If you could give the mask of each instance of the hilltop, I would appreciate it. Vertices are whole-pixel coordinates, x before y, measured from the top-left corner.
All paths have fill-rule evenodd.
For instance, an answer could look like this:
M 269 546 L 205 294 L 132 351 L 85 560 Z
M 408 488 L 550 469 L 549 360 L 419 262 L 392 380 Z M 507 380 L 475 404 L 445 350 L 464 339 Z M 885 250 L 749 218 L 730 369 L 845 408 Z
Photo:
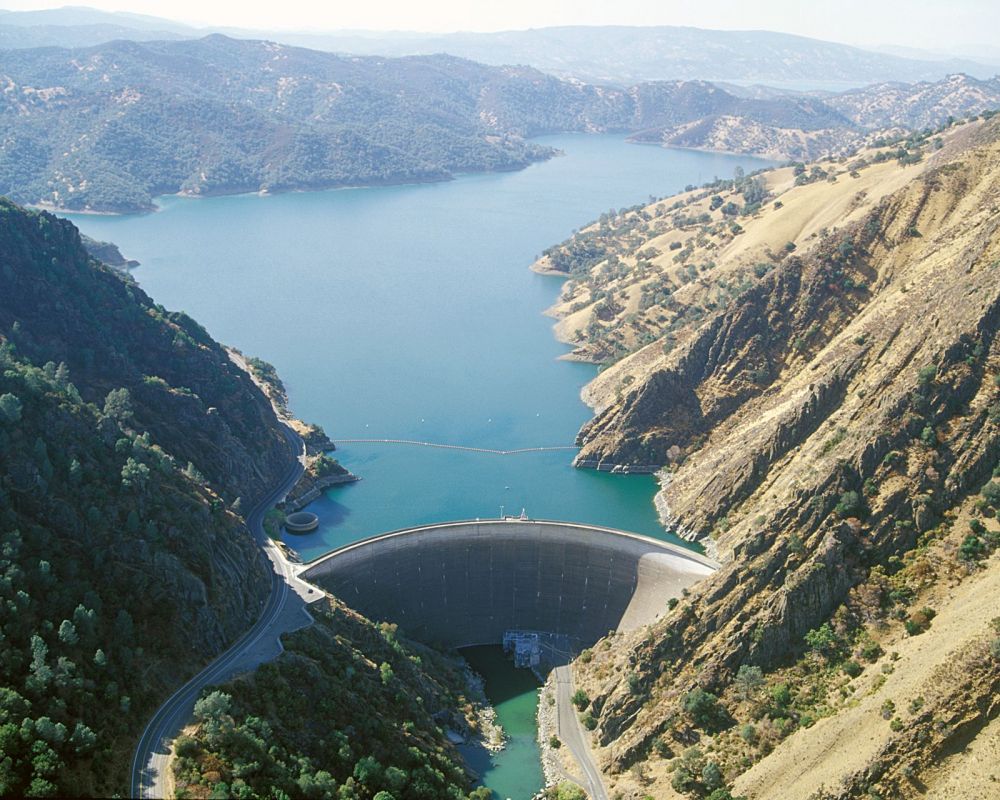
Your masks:
M 872 147 L 852 157 L 746 175 L 605 217 L 547 255 L 536 267 L 572 273 L 557 311 L 559 335 L 577 345 L 577 355 L 609 365 L 585 392 L 597 415 L 580 433 L 580 461 L 605 464 L 665 464 L 657 505 L 664 523 L 720 556 L 725 566 L 647 630 L 600 644 L 575 665 L 577 681 L 588 692 L 598 754 L 614 789 L 629 797 L 702 797 L 717 791 L 757 798 L 917 797 L 927 785 L 933 796 L 988 796 L 996 773 L 966 764 L 994 756 L 1000 625 L 997 606 L 1000 476 L 1000 242 L 995 218 L 1000 196 L 1000 120 L 978 120 Z

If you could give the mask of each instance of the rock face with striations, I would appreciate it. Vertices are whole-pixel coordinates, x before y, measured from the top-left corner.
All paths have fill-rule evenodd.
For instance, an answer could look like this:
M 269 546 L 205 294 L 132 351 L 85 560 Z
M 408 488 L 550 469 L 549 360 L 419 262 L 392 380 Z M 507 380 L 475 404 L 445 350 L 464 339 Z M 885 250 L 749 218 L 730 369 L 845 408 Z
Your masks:
M 892 189 L 876 197 L 858 196 L 840 223 L 795 240 L 795 254 L 773 255 L 762 275 L 724 307 L 685 328 L 674 327 L 678 344 L 666 353 L 658 340 L 605 372 L 598 415 L 580 431 L 581 461 L 672 464 L 656 501 L 664 521 L 718 554 L 726 564 L 662 621 L 619 645 L 606 663 L 578 664 L 580 680 L 591 689 L 600 753 L 611 776 L 637 763 L 644 769 L 660 736 L 675 735 L 681 748 L 698 738 L 677 728 L 680 699 L 695 686 L 723 695 L 742 665 L 778 670 L 802 651 L 804 636 L 840 612 L 852 589 L 899 569 L 924 534 L 968 507 L 1000 458 L 1000 345 L 1000 125 L 995 121 L 964 125 L 948 133 L 943 146 L 903 178 L 887 178 Z M 742 223 L 746 236 L 799 210 L 799 230 L 810 230 L 809 186 L 775 195 L 781 202 Z M 915 755 L 901 744 L 874 779 Z M 986 692 L 985 710 L 992 682 L 983 681 L 968 690 Z M 833 205 L 839 202 L 836 190 L 817 185 Z M 846 168 L 834 181 L 851 181 Z

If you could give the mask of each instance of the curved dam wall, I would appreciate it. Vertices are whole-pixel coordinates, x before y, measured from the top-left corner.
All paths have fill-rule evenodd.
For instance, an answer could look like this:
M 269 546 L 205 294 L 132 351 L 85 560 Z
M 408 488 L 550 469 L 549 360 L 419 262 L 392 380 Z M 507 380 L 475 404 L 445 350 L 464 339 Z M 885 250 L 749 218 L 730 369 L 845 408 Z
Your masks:
M 306 566 L 300 576 L 323 587 L 373 620 L 398 623 L 405 635 L 429 643 L 453 647 L 500 643 L 505 631 L 516 629 L 546 632 L 568 639 L 576 649 L 588 646 L 612 630 L 630 630 L 650 622 L 666 610 L 667 600 L 710 573 L 718 566 L 708 558 L 666 542 L 611 529 L 552 521 L 489 520 L 440 524 L 389 533 L 341 548 Z

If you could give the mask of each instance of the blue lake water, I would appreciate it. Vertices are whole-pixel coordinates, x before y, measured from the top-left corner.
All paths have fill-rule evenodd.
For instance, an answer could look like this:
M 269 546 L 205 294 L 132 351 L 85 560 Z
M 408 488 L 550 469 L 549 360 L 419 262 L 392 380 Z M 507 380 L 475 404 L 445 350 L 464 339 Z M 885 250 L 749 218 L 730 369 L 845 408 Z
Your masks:
M 274 363 L 286 384 L 294 414 L 323 426 L 332 438 L 400 438 L 495 449 L 570 445 L 590 413 L 578 396 L 597 368 L 556 359 L 568 350 L 551 336 L 552 320 L 541 314 L 558 296 L 561 280 L 527 270 L 537 254 L 610 208 L 632 205 L 719 177 L 730 177 L 738 164 L 749 171 L 767 164 L 756 159 L 631 145 L 618 136 L 559 135 L 538 140 L 564 150 L 565 155 L 518 172 L 465 176 L 447 183 L 265 196 L 250 195 L 204 199 L 162 198 L 160 213 L 131 217 L 76 216 L 72 219 L 90 236 L 114 242 L 143 265 L 133 273 L 144 289 L 167 308 L 187 311 L 221 341 Z M 532 517 L 600 524 L 666 538 L 651 503 L 656 486 L 652 476 L 616 476 L 572 469 L 568 451 L 503 456 L 398 445 L 355 444 L 339 447 L 337 457 L 363 481 L 334 489 L 310 508 L 322 517 L 317 533 L 289 539 L 307 561 L 341 545 L 389 530 L 432 522 L 526 512 Z

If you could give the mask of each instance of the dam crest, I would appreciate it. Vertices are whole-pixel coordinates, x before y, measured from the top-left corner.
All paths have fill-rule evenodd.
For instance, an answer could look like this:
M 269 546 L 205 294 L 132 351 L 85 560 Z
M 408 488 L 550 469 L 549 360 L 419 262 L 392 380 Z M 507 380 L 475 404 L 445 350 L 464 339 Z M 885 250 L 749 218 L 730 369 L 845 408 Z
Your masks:
M 323 587 L 372 620 L 397 623 L 404 635 L 429 644 L 451 648 L 503 643 L 505 635 L 517 630 L 537 633 L 551 643 L 548 661 L 566 660 L 610 632 L 632 630 L 654 621 L 666 611 L 668 600 L 719 567 L 713 560 L 674 544 L 623 531 L 576 523 L 506 518 L 444 523 L 400 530 L 350 544 L 306 565 L 300 576 Z

